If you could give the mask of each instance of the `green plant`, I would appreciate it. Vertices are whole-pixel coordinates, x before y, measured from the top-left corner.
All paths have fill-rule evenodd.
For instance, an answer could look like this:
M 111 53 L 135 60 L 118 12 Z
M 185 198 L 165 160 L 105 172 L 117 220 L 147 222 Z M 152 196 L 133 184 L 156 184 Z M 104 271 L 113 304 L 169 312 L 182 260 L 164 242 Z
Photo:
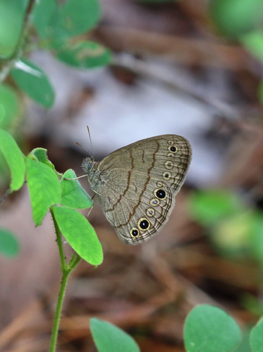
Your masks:
M 7 257 L 15 257 L 19 252 L 19 243 L 17 239 L 14 234 L 12 234 L 9 230 L 2 228 L 0 228 L 0 253 L 6 256 Z
M 226 190 L 218 189 L 193 192 L 189 199 L 189 208 L 194 219 L 207 229 L 209 237 L 214 245 L 221 254 L 231 259 L 242 258 L 250 258 L 258 264 L 259 270 L 259 285 L 262 286 L 262 273 L 263 243 L 262 231 L 263 225 L 263 216 L 261 212 L 255 209 L 251 209 L 238 195 Z M 232 318 L 222 311 L 217 308 L 205 305 L 196 307 L 188 317 L 186 321 L 184 338 L 187 352 L 204 351 L 211 352 L 209 351 L 261 352 L 263 344 L 263 318 L 261 318 L 256 326 L 243 334 L 242 340 L 240 340 L 240 330 Z M 249 310 L 258 316 L 262 315 L 263 309 L 261 301 L 252 295 L 246 294 L 241 299 L 241 303 Z M 226 342 L 225 337 L 228 337 Z
M 83 259 L 92 265 L 96 266 L 102 263 L 103 257 L 102 247 L 96 235 L 95 231 L 86 218 L 75 209 L 91 208 L 93 201 L 79 183 L 73 170 L 67 170 L 63 175 L 57 172 L 54 166 L 47 158 L 47 151 L 42 148 L 33 149 L 26 157 L 21 151 L 11 135 L 4 130 L 0 130 L 0 148 L 9 166 L 11 175 L 11 180 L 10 191 L 13 192 L 19 189 L 23 186 L 25 177 L 28 186 L 32 208 L 33 219 L 37 227 L 41 224 L 48 211 L 50 211 L 54 224 L 61 263 L 62 277 L 52 332 L 50 348 L 50 352 L 55 351 L 59 325 L 67 281 L 69 276 L 81 259 Z M 132 338 L 113 325 L 96 319 L 91 319 L 91 329 L 96 344 L 100 352 L 109 351 L 123 351 L 138 352 L 139 348 Z M 15 252 L 17 245 L 13 238 L 8 232 L 3 230 L 3 238 L 6 237 L 6 244 L 2 246 L 1 233 L 0 231 L 0 245 L 3 251 L 10 255 Z M 74 251 L 70 260 L 66 261 L 63 248 L 62 233 Z
M 99 2 L 95 0 L 69 0 L 60 5 L 56 0 L 2 0 L 0 4 L 0 126 L 0 148 L 5 159 L 0 161 L 0 168 L 4 171 L 4 160 L 7 164 L 11 174 L 11 181 L 10 188 L 3 197 L 2 202 L 10 192 L 16 191 L 23 186 L 25 178 L 28 185 L 32 207 L 33 217 L 36 226 L 40 225 L 47 212 L 50 211 L 54 224 L 59 252 L 61 261 L 62 277 L 52 332 L 50 347 L 50 352 L 55 351 L 59 324 L 67 281 L 70 274 L 82 258 L 91 264 L 96 266 L 102 263 L 103 257 L 102 248 L 94 230 L 85 217 L 75 209 L 83 209 L 91 207 L 93 203 L 90 197 L 80 185 L 73 170 L 67 170 L 63 175 L 58 173 L 53 164 L 47 159 L 47 151 L 42 148 L 35 149 L 26 156 L 22 153 L 14 139 L 6 130 L 15 134 L 15 125 L 21 115 L 22 103 L 17 93 L 17 87 L 43 107 L 49 108 L 53 105 L 55 98 L 54 90 L 47 76 L 43 71 L 24 56 L 36 49 L 48 50 L 59 60 L 76 68 L 88 69 L 107 65 L 111 60 L 111 54 L 109 50 L 98 43 L 86 38 L 88 32 L 94 28 L 100 19 L 101 13 Z M 122 351 L 138 352 L 139 348 L 131 337 L 109 323 L 94 318 L 91 323 L 93 337 L 100 352 L 110 351 L 109 345 L 114 346 L 113 339 Z M 16 237 L 6 229 L 0 229 L 0 253 L 11 257 L 17 255 L 19 247 Z M 66 261 L 63 249 L 62 234 L 74 250 L 70 260 Z M 8 77 L 16 86 L 2 83 Z
M 22 95 L 18 94 L 19 89 L 45 108 L 49 108 L 53 105 L 55 98 L 55 93 L 48 77 L 43 70 L 26 58 L 33 50 L 39 49 L 51 52 L 57 59 L 77 68 L 88 69 L 107 65 L 111 60 L 111 54 L 109 50 L 98 43 L 88 39 L 88 32 L 94 28 L 99 21 L 101 14 L 100 3 L 96 0 L 69 0 L 61 4 L 55 0 L 1 0 L 0 5 L 0 128 L 8 131 L 19 140 L 23 139 L 18 128 L 18 123 L 23 113 Z M 16 255 L 19 247 L 14 235 L 4 229 L 0 233 L 0 238 L 2 254 L 9 255 Z M 3 159 L 0 155 L 0 162 L 1 178 L 5 179 L 8 173 Z M 8 84 L 3 82 L 8 78 Z M 5 158 L 9 160 L 10 155 Z
M 263 222 L 263 215 L 261 211 L 252 208 L 245 203 L 240 196 L 232 192 L 221 189 L 216 190 L 205 190 L 192 193 L 189 199 L 189 208 L 194 219 L 208 229 L 209 237 L 220 253 L 231 258 L 238 258 L 250 257 L 262 267 L 263 249 L 263 238 L 262 234 Z
M 75 178 L 76 176 L 73 170 L 67 170 L 63 175 L 58 173 L 55 169 L 54 165 L 48 160 L 46 150 L 39 148 L 33 150 L 28 156 L 24 156 L 14 140 L 6 131 L 0 129 L 0 148 L 7 162 L 10 169 L 12 182 L 11 180 L 10 192 L 17 190 L 23 186 L 25 177 L 28 185 L 32 207 L 33 219 L 37 227 L 41 225 L 42 221 L 49 209 L 51 213 L 55 228 L 57 243 L 60 255 L 62 272 L 62 279 L 54 325 L 52 336 L 52 347 L 49 351 L 54 351 L 62 305 L 66 285 L 68 277 L 79 261 L 82 258 L 94 266 L 100 265 L 103 259 L 102 248 L 94 230 L 85 217 L 76 210 L 91 207 L 93 203 L 90 197 L 81 186 L 78 180 L 69 180 L 66 178 Z M 61 232 L 75 251 L 69 263 L 66 262 L 63 250 L 62 236 Z
M 185 347 L 187 352 L 250 352 L 261 352 L 263 347 L 263 319 L 262 317 L 253 328 L 242 336 L 241 331 L 235 320 L 222 310 L 216 307 L 208 305 L 198 305 L 189 314 L 186 320 L 184 328 L 184 335 Z
M 32 207 L 33 216 L 36 226 L 40 225 L 48 210 L 52 213 L 61 261 L 62 278 L 51 338 L 50 351 L 55 351 L 59 324 L 66 285 L 69 275 L 82 258 L 91 264 L 97 266 L 102 262 L 103 256 L 102 249 L 94 230 L 85 217 L 80 214 L 76 209 L 89 208 L 93 203 L 90 197 L 80 185 L 73 170 L 67 170 L 63 175 L 58 173 L 53 164 L 47 159 L 47 151 L 42 148 L 35 149 L 26 156 L 22 153 L 12 136 L 5 131 L 10 131 L 13 135 L 17 134 L 15 128 L 23 110 L 21 99 L 17 93 L 19 89 L 45 108 L 49 108 L 53 105 L 55 98 L 54 90 L 46 74 L 38 67 L 25 57 L 36 49 L 46 50 L 51 52 L 57 59 L 76 68 L 88 69 L 107 65 L 111 60 L 111 54 L 109 50 L 101 45 L 87 38 L 87 33 L 97 25 L 101 15 L 100 6 L 98 0 L 69 0 L 61 4 L 54 0 L 2 0 L 0 4 L 0 126 L 0 149 L 4 157 L 0 161 L 0 167 L 4 173 L 5 159 L 11 174 L 11 185 L 1 201 L 5 199 L 9 193 L 18 190 L 24 185 L 25 176 L 28 185 Z M 94 321 L 93 325 L 95 342 L 98 343 L 96 326 L 100 325 L 100 330 L 105 330 L 104 341 L 108 333 L 120 336 L 120 346 L 131 346 L 130 351 L 138 351 L 138 347 L 132 339 L 126 334 L 109 324 L 101 321 Z M 0 229 L 0 253 L 10 257 L 17 254 L 19 250 L 19 245 L 15 236 L 6 229 Z M 67 262 L 63 251 L 62 234 L 74 250 L 71 259 Z M 10 83 L 4 84 L 7 77 Z M 98 349 L 103 351 L 103 346 Z
M 36 2 L 36 0 L 1 0 L 0 5 L 0 83 L 8 77 L 24 92 L 36 102 L 46 108 L 50 108 L 54 104 L 55 94 L 53 87 L 44 71 L 26 58 L 33 50 L 39 49 L 48 51 L 59 60 L 75 68 L 88 69 L 107 65 L 111 60 L 111 54 L 109 50 L 93 40 L 87 39 L 91 30 L 96 26 L 102 14 L 98 0 L 69 0 L 61 4 L 55 0 L 43 0 Z M 10 131 L 21 109 L 21 103 L 13 85 L 3 83 L 0 87 L 0 127 Z
M 139 352 L 139 347 L 131 337 L 120 329 L 109 323 L 95 318 L 90 319 L 90 326 L 92 335 L 96 346 L 99 352 Z

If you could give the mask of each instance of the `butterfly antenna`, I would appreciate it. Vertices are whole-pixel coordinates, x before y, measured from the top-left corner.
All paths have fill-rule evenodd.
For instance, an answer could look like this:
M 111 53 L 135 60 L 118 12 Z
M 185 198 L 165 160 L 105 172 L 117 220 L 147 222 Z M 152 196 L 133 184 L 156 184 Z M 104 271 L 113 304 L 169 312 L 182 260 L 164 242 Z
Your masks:
M 87 128 L 89 136 L 90 142 L 92 152 L 91 156 L 92 154 L 92 158 L 94 156 L 94 152 L 91 136 L 89 126 L 87 126 Z
M 77 142 L 74 143 L 83 149 L 89 154 L 92 156 L 91 154 L 87 149 Z

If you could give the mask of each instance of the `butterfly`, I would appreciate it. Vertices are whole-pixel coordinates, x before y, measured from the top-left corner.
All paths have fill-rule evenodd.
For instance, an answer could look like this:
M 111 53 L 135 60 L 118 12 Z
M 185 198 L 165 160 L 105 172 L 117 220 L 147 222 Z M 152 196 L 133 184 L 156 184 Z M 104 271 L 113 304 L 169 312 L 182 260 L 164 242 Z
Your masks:
M 167 134 L 141 140 L 114 151 L 99 162 L 95 162 L 92 157 L 85 158 L 81 165 L 88 179 L 91 188 L 97 196 L 103 211 L 108 221 L 114 228 L 120 240 L 129 245 L 135 245 L 144 242 L 157 234 L 168 220 L 175 205 L 175 197 L 182 187 L 191 161 L 192 151 L 190 144 L 183 136 Z

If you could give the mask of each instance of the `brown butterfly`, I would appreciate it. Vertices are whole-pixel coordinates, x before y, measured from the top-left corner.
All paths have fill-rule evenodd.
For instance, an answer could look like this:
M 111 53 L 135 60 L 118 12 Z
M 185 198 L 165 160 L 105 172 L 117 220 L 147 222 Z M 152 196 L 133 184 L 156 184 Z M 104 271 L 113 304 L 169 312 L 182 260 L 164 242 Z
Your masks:
M 191 160 L 192 151 L 189 142 L 183 137 L 176 135 L 162 135 L 141 140 L 112 152 L 100 162 L 95 162 L 92 157 L 84 159 L 82 167 L 88 178 L 91 188 L 97 195 L 103 211 L 108 221 L 114 228 L 119 238 L 127 244 L 135 245 L 144 242 L 159 232 L 168 220 L 175 203 L 175 197 L 184 182 Z

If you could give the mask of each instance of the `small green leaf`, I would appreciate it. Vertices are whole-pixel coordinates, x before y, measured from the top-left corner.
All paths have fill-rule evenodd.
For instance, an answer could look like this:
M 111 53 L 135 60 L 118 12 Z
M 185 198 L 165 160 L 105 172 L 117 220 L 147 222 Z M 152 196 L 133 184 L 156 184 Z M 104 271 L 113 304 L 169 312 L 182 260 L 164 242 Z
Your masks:
M 257 28 L 262 21 L 263 17 L 263 5 L 262 0 L 212 0 L 209 2 L 210 8 L 210 14 L 215 23 L 220 31 L 224 34 L 230 37 L 235 39 L 244 34 L 252 30 Z
M 33 213 L 33 218 L 36 226 L 40 225 L 47 212 L 50 207 L 55 204 L 59 204 L 61 199 L 61 192 L 60 183 L 56 174 L 50 167 L 46 165 L 41 162 L 33 160 L 29 156 L 26 159 L 26 170 L 27 180 L 30 196 Z
M 213 228 L 211 237 L 213 242 L 222 254 L 234 256 L 239 256 L 243 257 L 244 255 L 249 253 L 251 249 L 252 243 L 255 233 L 254 234 L 257 219 L 256 218 L 256 214 L 252 211 L 245 210 L 231 216 L 225 218 L 218 222 Z
M 132 337 L 125 332 L 119 328 L 108 322 L 95 318 L 90 318 L 90 326 L 91 332 L 97 348 L 99 352 L 139 352 L 140 350 L 137 344 Z
M 208 191 L 193 192 L 190 198 L 190 210 L 194 218 L 199 222 L 204 225 L 211 225 L 216 221 L 224 217 L 237 213 L 241 208 L 240 203 L 237 197 L 232 193 L 228 192 L 224 190 L 206 190 Z
M 51 107 L 54 103 L 55 95 L 54 90 L 48 78 L 44 72 L 34 64 L 29 61 L 30 60 L 22 59 L 17 63 L 17 68 L 11 70 L 10 73 L 13 78 L 18 86 L 34 100 L 41 105 L 47 108 Z
M 241 297 L 240 296 L 239 301 L 242 307 L 243 308 L 247 311 L 251 312 L 253 315 L 258 316 L 263 315 L 263 302 L 256 297 L 255 295 L 248 293 L 243 293 Z
M 25 1 L 9 0 L 0 0 L 0 13 L 1 17 L 0 24 L 0 57 L 8 57 L 12 54 L 14 50 L 20 35 L 21 35 L 21 31 L 24 14 L 26 2 Z
M 19 104 L 18 97 L 16 93 L 13 88 L 7 85 L 0 85 L 0 127 L 3 129 L 7 130 L 12 124 L 19 113 Z
M 23 186 L 25 175 L 25 163 L 24 156 L 17 144 L 11 135 L 4 130 L 0 130 L 0 148 L 8 165 L 10 169 L 11 175 L 12 180 L 10 185 L 11 191 L 17 190 Z
M 78 209 L 82 209 L 89 208 L 93 205 L 93 201 L 87 193 L 82 187 L 78 180 L 67 180 L 64 178 L 76 178 L 76 173 L 72 170 L 70 169 L 65 172 L 61 181 L 62 196 L 61 201 L 61 205 L 62 205 Z
M 16 237 L 8 230 L 1 228 L 0 229 L 0 253 L 1 253 L 8 257 L 14 257 L 18 255 L 20 248 L 19 243 Z
M 255 57 L 262 62 L 263 62 L 263 32 L 262 30 L 260 31 L 254 31 L 243 36 L 240 39 L 241 42 L 248 51 Z
M 97 67 L 104 66 L 110 63 L 111 59 L 111 54 L 110 50 L 95 42 L 89 41 L 82 41 L 72 45 L 64 46 L 59 50 L 57 54 L 57 58 L 69 65 L 74 66 L 80 68 L 93 68 Z
M 250 337 L 250 343 L 252 350 L 252 352 L 263 352 L 263 316 L 252 330 Z
M 71 208 L 54 206 L 52 208 L 57 222 L 61 232 L 67 241 L 74 250 L 85 260 L 89 263 L 93 265 L 98 265 L 102 263 L 103 259 L 103 254 L 101 245 L 98 239 L 95 231 L 86 218 L 76 210 Z
M 31 151 L 30 155 L 33 155 L 35 159 L 45 164 L 50 167 L 55 171 L 56 171 L 54 166 L 52 162 L 48 159 L 47 154 L 47 149 L 43 148 L 36 148 Z
M 99 20 L 101 13 L 99 1 L 95 0 L 67 0 L 61 8 L 59 12 L 58 21 L 57 25 L 55 29 L 55 37 L 66 37 L 75 36 L 83 33 L 89 31 L 95 27 Z
M 36 28 L 38 34 L 41 38 L 45 38 L 49 37 L 53 34 L 54 24 L 58 14 L 58 6 L 56 1 L 54 0 L 43 0 L 37 2 L 34 7 L 32 15 L 32 21 L 34 24 Z
M 219 308 L 207 305 L 199 305 L 193 309 L 187 317 L 184 328 L 184 335 L 185 347 L 187 352 L 233 352 L 240 342 L 241 340 L 241 331 L 235 320 Z

